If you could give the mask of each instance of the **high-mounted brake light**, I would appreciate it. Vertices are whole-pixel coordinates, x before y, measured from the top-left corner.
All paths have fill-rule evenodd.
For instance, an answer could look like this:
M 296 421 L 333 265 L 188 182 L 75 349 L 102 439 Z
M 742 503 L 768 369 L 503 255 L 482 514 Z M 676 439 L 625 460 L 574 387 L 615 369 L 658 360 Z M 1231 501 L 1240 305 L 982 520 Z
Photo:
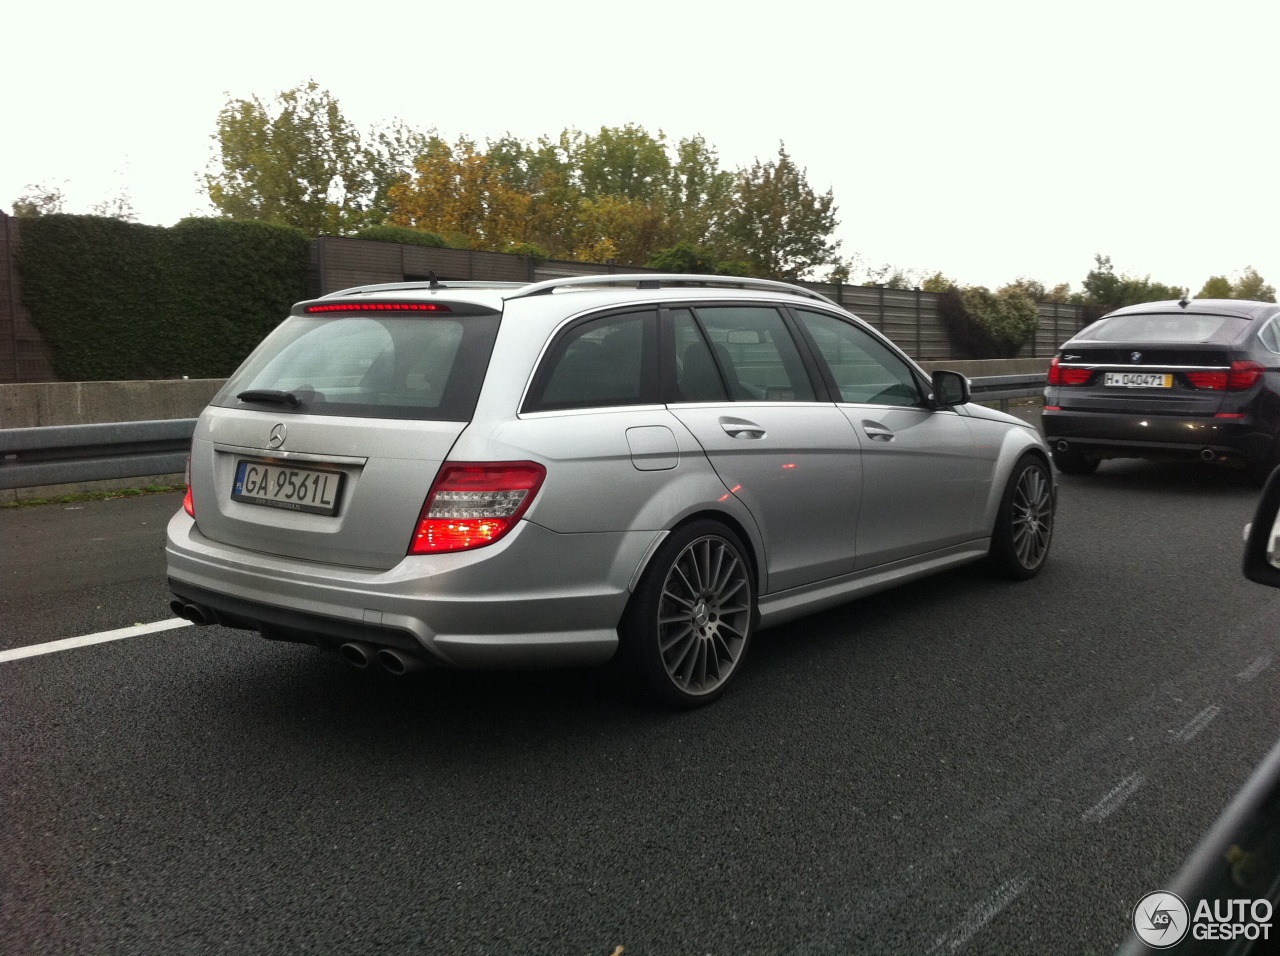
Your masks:
M 195 515 L 194 510 L 193 495 L 191 487 L 191 457 L 189 454 L 186 461 L 184 479 L 187 486 L 182 505 L 185 512 L 194 519 Z
M 1249 389 L 1261 379 L 1266 370 L 1265 366 L 1253 361 L 1234 361 L 1229 370 L 1195 371 L 1185 373 L 1188 382 L 1194 387 L 1199 389 L 1241 391 Z
M 475 549 L 498 541 L 513 528 L 531 504 L 546 475 L 545 467 L 533 461 L 485 463 L 453 462 L 442 466 L 427 496 L 409 548 L 409 554 L 435 554 Z
M 448 305 L 437 303 L 407 302 L 364 302 L 356 303 L 313 304 L 305 307 L 305 314 L 348 312 L 367 312 L 371 311 L 388 312 L 451 312 L 452 310 Z
M 1055 356 L 1051 361 L 1048 373 L 1048 385 L 1076 386 L 1088 384 L 1093 374 L 1093 370 L 1085 368 L 1065 367 L 1061 366 L 1059 358 Z

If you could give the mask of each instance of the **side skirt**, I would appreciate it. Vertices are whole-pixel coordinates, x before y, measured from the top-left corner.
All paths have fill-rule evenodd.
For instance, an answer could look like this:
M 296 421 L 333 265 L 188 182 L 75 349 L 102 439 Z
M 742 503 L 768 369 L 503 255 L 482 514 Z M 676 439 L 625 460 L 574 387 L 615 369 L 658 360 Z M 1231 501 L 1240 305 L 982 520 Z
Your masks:
M 925 555 L 863 570 L 848 575 L 761 597 L 758 603 L 760 628 L 770 627 L 914 580 L 984 558 L 990 550 L 990 538 L 984 538 L 929 553 Z

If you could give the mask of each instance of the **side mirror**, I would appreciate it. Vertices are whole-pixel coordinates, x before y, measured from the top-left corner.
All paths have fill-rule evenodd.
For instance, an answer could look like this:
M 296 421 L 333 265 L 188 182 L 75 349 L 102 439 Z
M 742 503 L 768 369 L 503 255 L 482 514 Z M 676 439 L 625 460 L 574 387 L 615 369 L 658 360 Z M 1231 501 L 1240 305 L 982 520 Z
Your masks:
M 1280 524 L 1276 521 L 1280 510 L 1280 467 L 1269 476 L 1262 492 L 1246 541 L 1243 566 L 1244 575 L 1252 581 L 1280 589 L 1280 552 L 1276 549 L 1280 541 Z
M 959 373 L 953 371 L 939 370 L 932 373 L 932 386 L 935 405 L 939 407 L 950 407 L 967 403 L 972 399 L 968 379 Z

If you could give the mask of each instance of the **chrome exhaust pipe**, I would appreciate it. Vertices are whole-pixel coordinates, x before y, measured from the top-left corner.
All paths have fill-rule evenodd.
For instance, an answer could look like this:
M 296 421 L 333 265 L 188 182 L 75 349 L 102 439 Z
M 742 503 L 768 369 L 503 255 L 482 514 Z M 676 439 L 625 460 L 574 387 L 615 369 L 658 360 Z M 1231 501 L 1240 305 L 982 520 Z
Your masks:
M 1208 462 L 1216 460 L 1217 454 L 1212 449 L 1206 448 L 1201 450 L 1200 455 L 1201 460 Z
M 377 660 L 388 673 L 399 676 L 421 669 L 427 665 L 418 657 L 387 648 L 377 650 Z
M 1068 443 L 1064 440 L 1059 440 L 1056 445 L 1057 450 L 1061 452 L 1065 452 L 1069 449 Z
M 198 626 L 203 626 L 214 623 L 213 615 L 196 605 L 185 603 L 176 599 L 170 602 L 171 609 L 176 616 L 187 620 Z
M 364 670 L 375 662 L 375 648 L 354 642 L 349 642 L 341 645 L 338 651 L 345 661 L 354 668 Z

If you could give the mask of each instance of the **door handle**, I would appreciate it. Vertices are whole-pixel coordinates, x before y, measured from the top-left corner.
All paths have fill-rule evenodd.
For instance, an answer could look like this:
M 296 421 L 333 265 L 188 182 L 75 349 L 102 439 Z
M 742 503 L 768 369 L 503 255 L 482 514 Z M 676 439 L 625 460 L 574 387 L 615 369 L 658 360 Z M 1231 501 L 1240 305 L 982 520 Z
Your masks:
M 862 423 L 863 428 L 869 438 L 876 441 L 887 442 L 892 442 L 895 436 L 893 432 L 878 423 L 864 420 Z
M 719 419 L 719 423 L 726 434 L 733 438 L 740 439 L 760 439 L 766 436 L 765 429 L 755 423 L 741 419 L 724 417 Z

